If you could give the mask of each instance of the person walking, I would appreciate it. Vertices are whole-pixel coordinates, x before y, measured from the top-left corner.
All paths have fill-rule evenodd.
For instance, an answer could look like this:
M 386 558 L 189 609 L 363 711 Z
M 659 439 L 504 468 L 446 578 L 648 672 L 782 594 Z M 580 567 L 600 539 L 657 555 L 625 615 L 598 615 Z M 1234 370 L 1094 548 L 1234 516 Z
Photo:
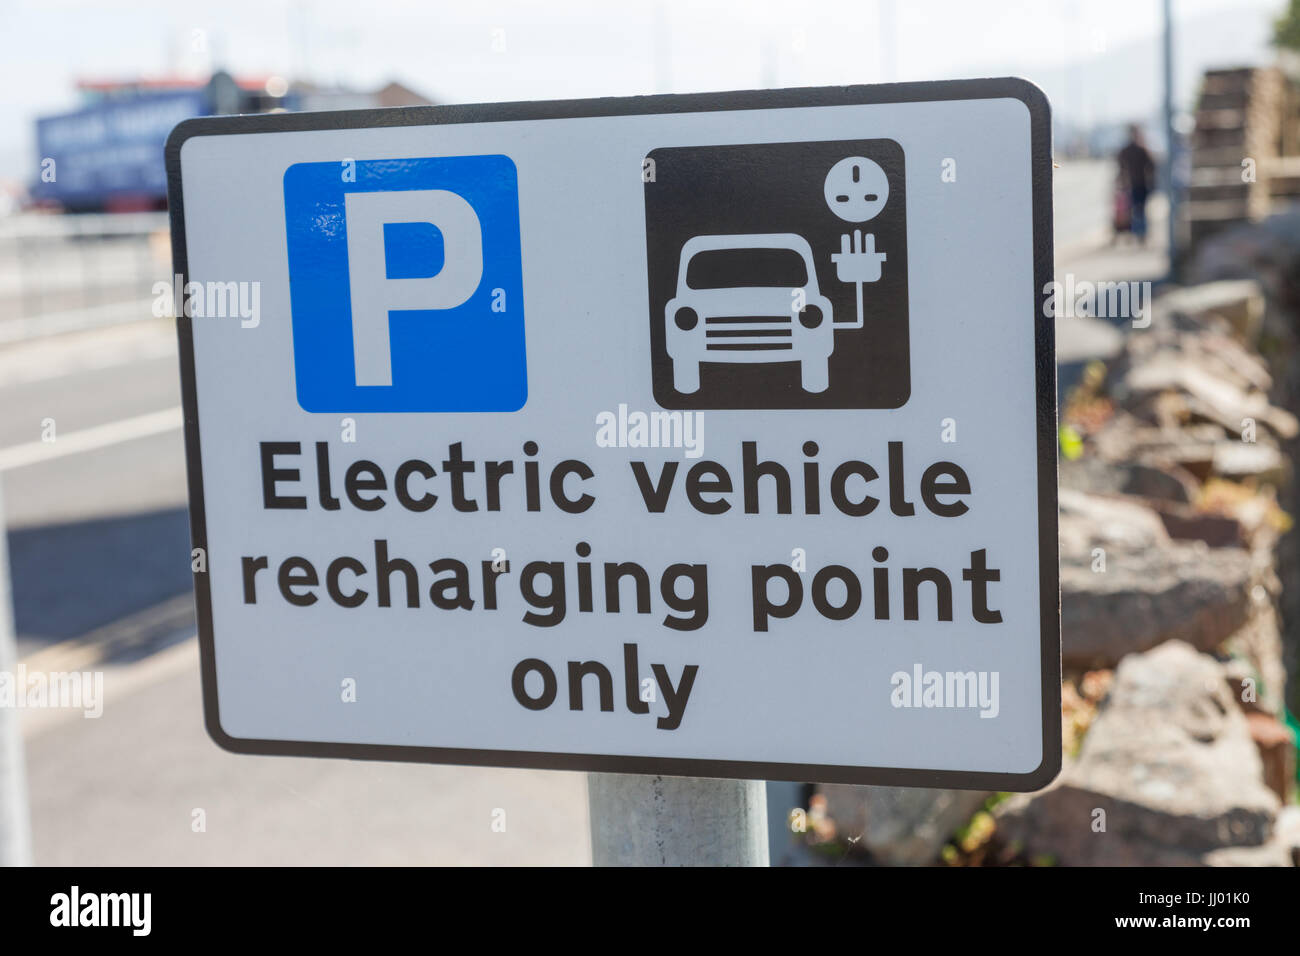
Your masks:
M 1140 244 L 1145 244 L 1147 230 L 1146 203 L 1154 183 L 1155 169 L 1151 154 L 1146 148 L 1140 127 L 1133 123 L 1129 128 L 1129 140 L 1117 155 L 1120 179 L 1127 193 L 1129 228 Z

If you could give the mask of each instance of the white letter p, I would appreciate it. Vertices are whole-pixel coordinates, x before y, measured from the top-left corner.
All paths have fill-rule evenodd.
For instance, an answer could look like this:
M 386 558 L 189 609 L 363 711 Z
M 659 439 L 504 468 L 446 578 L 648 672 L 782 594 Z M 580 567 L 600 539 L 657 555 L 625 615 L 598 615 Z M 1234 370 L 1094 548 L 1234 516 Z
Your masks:
M 462 196 L 448 190 L 414 190 L 387 192 L 350 192 L 345 195 L 345 203 L 356 386 L 388 386 L 392 385 L 391 356 L 388 315 L 391 310 L 440 310 L 458 307 L 473 295 L 482 279 L 483 265 L 481 223 L 473 208 Z M 436 226 L 443 236 L 444 264 L 436 275 L 420 278 L 387 278 L 384 232 L 385 224 L 427 222 Z

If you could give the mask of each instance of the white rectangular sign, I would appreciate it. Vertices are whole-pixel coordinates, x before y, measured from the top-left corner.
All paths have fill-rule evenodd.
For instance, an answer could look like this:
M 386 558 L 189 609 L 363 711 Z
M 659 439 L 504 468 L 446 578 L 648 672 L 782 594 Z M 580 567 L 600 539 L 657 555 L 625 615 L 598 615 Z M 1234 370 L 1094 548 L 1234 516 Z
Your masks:
M 1039 90 L 1019 79 L 187 120 L 167 144 L 206 719 L 213 738 L 234 751 L 537 767 L 933 786 L 1033 789 L 1053 778 L 1060 764 L 1053 328 L 1039 307 L 1052 271 L 1049 107 Z

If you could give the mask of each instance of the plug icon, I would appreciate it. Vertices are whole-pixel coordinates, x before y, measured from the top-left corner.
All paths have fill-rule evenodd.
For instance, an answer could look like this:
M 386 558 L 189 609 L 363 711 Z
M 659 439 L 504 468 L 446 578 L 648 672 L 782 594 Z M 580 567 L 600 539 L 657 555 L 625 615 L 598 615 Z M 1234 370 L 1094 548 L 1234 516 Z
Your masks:
M 851 156 L 836 162 L 829 171 L 824 182 L 824 196 L 829 208 L 839 218 L 848 222 L 860 223 L 874 218 L 884 208 L 889 196 L 889 179 L 880 165 L 865 157 Z M 880 281 L 886 253 L 876 251 L 874 235 L 855 228 L 852 234 L 842 233 L 840 251 L 831 255 L 839 281 L 855 284 L 856 290 L 856 321 L 852 324 L 836 325 L 841 328 L 862 328 L 864 324 L 863 283 Z
M 876 251 L 874 234 L 868 233 L 864 236 L 861 230 L 854 230 L 851 238 L 848 233 L 841 235 L 841 251 L 830 256 L 835 265 L 839 281 L 854 283 L 856 292 L 856 321 L 852 324 L 844 324 L 841 328 L 863 328 L 864 322 L 863 283 L 878 281 L 881 277 L 883 261 L 887 258 L 885 253 Z
M 864 236 L 861 230 L 854 230 L 852 236 L 846 233 L 841 236 L 841 252 L 831 254 L 831 259 L 836 265 L 836 273 L 839 280 L 843 282 L 865 283 L 879 281 L 882 273 L 882 264 L 887 257 L 886 253 L 876 251 L 874 234 L 869 233 Z

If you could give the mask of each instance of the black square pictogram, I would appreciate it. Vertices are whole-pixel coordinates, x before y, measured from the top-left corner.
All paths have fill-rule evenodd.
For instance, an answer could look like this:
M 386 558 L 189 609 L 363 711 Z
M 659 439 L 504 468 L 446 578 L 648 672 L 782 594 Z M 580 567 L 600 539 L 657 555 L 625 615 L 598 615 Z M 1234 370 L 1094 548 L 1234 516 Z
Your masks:
M 644 168 L 653 393 L 657 403 L 666 408 L 896 408 L 908 401 L 910 384 L 904 151 L 890 138 L 845 141 L 660 148 L 649 153 Z

